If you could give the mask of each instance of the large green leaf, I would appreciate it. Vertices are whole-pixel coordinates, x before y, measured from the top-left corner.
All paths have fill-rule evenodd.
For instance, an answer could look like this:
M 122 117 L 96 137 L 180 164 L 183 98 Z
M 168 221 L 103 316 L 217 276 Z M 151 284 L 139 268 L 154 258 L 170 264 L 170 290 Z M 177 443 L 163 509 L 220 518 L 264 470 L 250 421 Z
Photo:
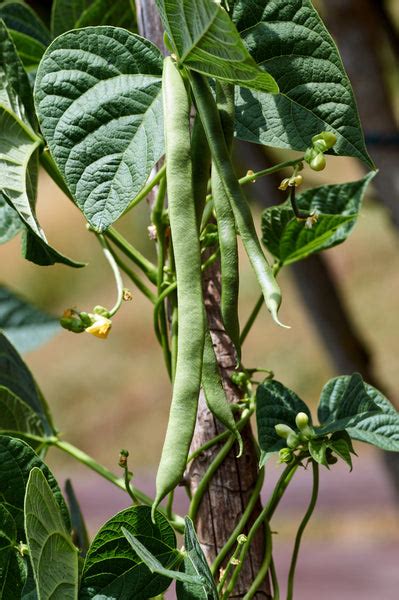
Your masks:
M 375 388 L 368 384 L 364 384 L 364 388 L 361 392 L 361 408 L 357 409 L 360 414 L 354 415 L 344 427 L 352 438 L 372 444 L 382 449 L 390 451 L 399 451 L 399 413 L 384 395 Z M 341 376 L 331 380 L 324 386 L 320 399 L 318 414 L 322 427 L 318 432 L 326 430 L 331 431 L 333 424 L 342 419 L 342 410 L 350 410 L 355 411 L 359 401 L 356 396 L 352 403 L 353 394 L 348 393 L 354 390 L 353 376 Z M 371 407 L 365 411 L 361 409 L 367 406 Z M 367 395 L 368 401 L 363 395 Z
M 47 466 L 42 462 L 29 445 L 19 439 L 6 436 L 0 436 L 0 501 L 10 513 L 15 521 L 17 529 L 17 537 L 18 541 L 25 540 L 24 525 L 24 500 L 26 487 L 30 472 L 34 467 L 38 467 L 43 473 L 50 487 L 62 514 L 66 529 L 69 531 L 70 527 L 70 523 L 68 511 L 57 483 Z
M 333 131 L 338 138 L 332 152 L 337 154 L 357 157 L 373 168 L 373 163 L 367 153 L 351 86 L 335 44 L 325 27 L 310 0 L 237 0 L 234 5 L 233 18 L 250 53 L 258 65 L 266 68 L 276 80 L 280 89 L 280 94 L 276 96 L 236 88 L 236 133 L 242 139 L 276 147 L 304 150 L 310 145 L 312 136 L 322 131 Z
M 271 381 L 266 381 L 258 386 L 256 396 L 256 414 L 258 437 L 258 441 L 262 454 L 260 464 L 262 467 L 270 454 L 277 451 L 286 446 L 286 441 L 279 436 L 275 430 L 275 425 L 280 424 L 284 424 L 290 426 L 294 431 L 298 429 L 295 422 L 295 417 L 299 412 L 303 412 L 307 414 L 309 418 L 309 422 L 311 425 L 311 414 L 306 404 L 291 390 L 287 388 L 281 383 L 272 379 Z
M 55 37 L 67 31 L 74 29 L 77 22 L 83 13 L 93 2 L 93 0 L 54 0 L 52 4 L 51 25 L 52 36 Z
M 220 2 L 212 0 L 156 0 L 164 26 L 174 46 L 180 63 L 185 65 L 189 68 L 209 76 L 266 92 L 278 93 L 278 86 L 270 74 L 258 67 L 248 52 L 227 12 L 221 7 Z
M 202 584 L 185 581 L 178 581 L 176 585 L 176 591 L 178 600 L 218 600 L 219 596 L 216 587 L 215 582 L 207 562 L 196 535 L 193 523 L 189 517 L 185 517 L 185 524 L 184 549 L 184 570 L 186 574 L 202 579 Z
M 298 220 L 295 216 L 289 200 L 280 205 L 266 209 L 262 215 L 262 240 L 266 247 L 284 266 L 303 259 L 312 254 L 335 246 L 345 241 L 354 227 L 367 186 L 376 173 L 372 172 L 359 181 L 349 183 L 324 186 L 311 189 L 297 196 L 298 207 L 304 212 L 318 214 L 317 222 L 308 228 L 305 221 Z
M 4 386 L 29 406 L 41 420 L 46 435 L 54 435 L 55 429 L 47 405 L 41 393 L 28 368 L 7 338 L 2 334 L 0 334 L 0 386 Z
M 26 70 L 30 72 L 36 69 L 44 53 L 46 46 L 34 38 L 23 33 L 22 32 L 10 30 L 10 34 L 13 40 L 20 58 Z
M 19 233 L 24 226 L 18 214 L 5 200 L 0 193 L 0 245 L 9 241 Z
M 104 230 L 118 218 L 145 183 L 153 166 L 162 155 L 164 149 L 161 96 L 162 55 L 153 44 L 123 29 L 110 27 L 96 27 L 68 32 L 55 40 L 47 50 L 39 67 L 35 87 L 35 99 L 42 130 L 55 160 L 74 198 L 90 223 L 99 231 Z
M 7 434 L 14 435 L 18 433 L 25 434 L 32 434 L 41 437 L 45 436 L 43 425 L 37 414 L 22 400 L 5 387 L 0 386 L 0 434 Z M 36 447 L 38 445 L 29 442 L 32 447 Z
M 155 514 L 155 524 L 151 520 L 151 508 L 144 506 L 127 508 L 113 517 L 101 528 L 94 539 L 87 555 L 83 572 L 79 600 L 87 600 L 91 598 L 106 600 L 116 599 L 121 600 L 144 600 L 162 593 L 170 585 L 170 579 L 151 572 L 134 551 L 122 532 L 122 526 L 143 544 L 158 561 L 165 567 L 173 563 L 176 558 L 176 539 L 173 530 L 166 519 L 158 510 Z
M 17 549 L 17 545 L 19 541 L 17 537 L 17 528 L 14 519 L 4 505 L 0 504 L 0 595 L 3 600 L 20 598 L 27 574 L 27 570 L 26 563 Z
M 37 308 L 0 284 L 0 329 L 6 336 L 17 350 L 21 353 L 30 351 L 44 343 L 62 329 L 57 318 Z
M 79 28 L 89 26 L 111 25 L 116 26 L 123 27 L 130 30 L 135 26 L 135 17 L 132 8 L 132 3 L 127 0 L 94 0 L 81 15 L 76 22 L 74 28 Z
M 26 489 L 24 510 L 25 516 L 25 529 L 39 600 L 78 600 L 78 552 L 73 544 L 69 533 L 65 526 L 64 519 L 57 501 L 42 471 L 38 468 L 33 468 L 30 473 Z
M 3 2 L 0 6 L 0 18 L 3 19 L 9 30 L 22 33 L 40 42 L 43 46 L 47 46 L 51 40 L 50 32 L 32 8 L 24 2 L 19 0 L 11 0 Z

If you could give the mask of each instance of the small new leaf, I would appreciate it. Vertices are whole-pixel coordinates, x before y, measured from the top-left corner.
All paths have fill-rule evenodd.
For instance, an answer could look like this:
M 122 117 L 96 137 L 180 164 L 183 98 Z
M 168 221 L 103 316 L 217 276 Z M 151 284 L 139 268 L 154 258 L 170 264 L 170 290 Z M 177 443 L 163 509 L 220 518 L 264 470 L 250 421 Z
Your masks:
M 327 460 L 326 453 L 328 446 L 325 440 L 321 439 L 313 439 L 308 442 L 308 447 L 311 457 L 318 463 L 328 468 L 329 466 Z

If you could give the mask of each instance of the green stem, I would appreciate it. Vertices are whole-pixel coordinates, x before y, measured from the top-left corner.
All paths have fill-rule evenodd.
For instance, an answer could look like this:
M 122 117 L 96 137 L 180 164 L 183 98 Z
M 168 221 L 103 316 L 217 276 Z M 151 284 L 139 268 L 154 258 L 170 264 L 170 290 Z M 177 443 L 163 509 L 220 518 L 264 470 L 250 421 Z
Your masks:
M 152 190 L 161 180 L 165 176 L 166 172 L 166 165 L 163 165 L 155 175 L 151 181 L 147 184 L 144 187 L 131 202 L 125 210 L 124 209 L 123 215 L 124 215 L 137 205 L 144 199 L 145 199 Z
M 267 575 L 271 563 L 272 555 L 272 535 L 269 523 L 266 523 L 265 555 L 259 570 L 253 582 L 248 591 L 242 600 L 252 600 L 254 597 L 257 591 L 264 581 Z
M 132 489 L 132 487 L 130 483 L 131 475 L 129 472 L 127 465 L 124 468 L 124 478 L 125 488 L 127 492 L 131 498 L 134 505 L 138 505 L 141 503 L 140 502 L 135 494 Z
M 138 266 L 152 283 L 156 285 L 157 283 L 157 271 L 156 267 L 135 248 L 113 227 L 109 227 L 104 233 L 105 237 L 113 242 L 120 250 Z
M 218 593 L 221 594 L 221 599 L 225 598 L 225 594 L 222 593 L 224 586 L 230 571 L 232 567 L 237 565 L 238 558 L 243 541 L 237 540 L 237 546 L 232 556 L 229 561 L 223 574 L 218 584 L 217 589 Z
M 112 317 L 117 313 L 121 306 L 123 302 L 123 282 L 119 268 L 117 263 L 113 255 L 108 246 L 107 242 L 102 234 L 95 234 L 100 243 L 105 257 L 109 264 L 113 272 L 115 280 L 117 291 L 117 299 L 115 304 L 109 311 L 109 316 Z
M 240 519 L 236 526 L 221 550 L 212 565 L 211 570 L 214 576 L 217 573 L 225 559 L 231 550 L 237 538 L 243 531 L 258 501 L 262 488 L 264 480 L 265 472 L 264 468 L 262 468 L 259 473 L 256 483 L 250 498 Z
M 295 541 L 288 578 L 287 595 L 287 600 L 293 600 L 293 595 L 295 571 L 302 537 L 302 536 L 315 508 L 317 501 L 319 486 L 319 466 L 316 461 L 312 461 L 313 479 L 313 484 L 311 497 L 309 505 L 304 517 L 298 529 Z
M 285 161 L 277 164 L 272 167 L 253 173 L 247 175 L 239 179 L 239 183 L 242 185 L 255 182 L 258 179 L 264 176 L 270 175 L 283 169 L 291 166 L 295 167 L 300 163 L 304 161 L 304 156 L 300 157 L 301 158 Z
M 240 345 L 243 344 L 253 325 L 264 303 L 263 293 L 257 301 L 245 325 L 242 330 L 240 337 Z
M 126 490 L 124 478 L 119 478 L 113 473 L 105 467 L 97 462 L 83 451 L 68 442 L 56 439 L 57 438 L 49 438 L 48 440 L 49 444 L 68 454 L 78 461 L 97 473 L 105 479 L 124 491 L 126 492 Z M 154 500 L 133 486 L 131 486 L 133 492 L 136 498 L 143 504 L 151 506 Z M 175 530 L 181 533 L 184 533 L 184 519 L 178 515 L 173 514 L 170 521 Z M 160 510 L 165 513 L 165 509 L 161 508 Z
M 209 440 L 201 446 L 195 451 L 191 454 L 189 456 L 187 460 L 187 464 L 194 460 L 204 452 L 220 442 L 225 440 L 231 433 L 227 430 L 226 430 L 216 436 L 210 440 Z
M 279 600 L 280 598 L 280 594 L 278 580 L 275 566 L 273 558 L 272 557 L 270 564 L 270 573 L 273 591 L 273 600 Z
M 251 528 L 248 534 L 247 542 L 243 545 L 240 556 L 240 563 L 234 573 L 229 583 L 227 590 L 228 594 L 232 592 L 236 584 L 245 559 L 254 537 L 258 529 L 266 519 L 269 522 L 294 474 L 298 467 L 298 463 L 297 462 L 292 465 L 287 465 L 277 483 L 270 499 L 257 518 Z
M 109 244 L 108 247 L 120 269 L 125 273 L 139 290 L 155 305 L 157 299 L 155 295 L 146 285 L 134 271 L 127 266 L 124 262 L 113 250 Z
M 69 199 L 76 203 L 64 180 L 48 149 L 45 149 L 40 155 L 40 161 L 42 165 L 48 174 Z

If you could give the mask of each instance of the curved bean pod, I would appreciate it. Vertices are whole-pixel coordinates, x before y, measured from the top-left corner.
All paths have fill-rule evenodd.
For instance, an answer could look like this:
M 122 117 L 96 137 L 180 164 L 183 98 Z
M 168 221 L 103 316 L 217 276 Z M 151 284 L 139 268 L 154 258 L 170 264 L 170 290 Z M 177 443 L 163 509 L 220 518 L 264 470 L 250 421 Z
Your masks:
M 233 211 L 237 229 L 256 275 L 264 296 L 266 305 L 274 320 L 281 325 L 277 315 L 281 302 L 281 291 L 274 277 L 272 270 L 263 253 L 255 228 L 251 212 L 244 196 L 233 169 L 227 147 L 225 142 L 221 123 L 216 104 L 206 79 L 202 76 L 194 72 L 189 73 L 190 82 L 198 112 L 201 118 L 211 151 L 213 160 L 216 166 Z
M 182 76 L 170 57 L 164 60 L 163 83 L 163 94 L 165 121 L 166 165 L 170 223 L 175 257 L 179 318 L 179 327 L 177 361 L 169 420 L 156 481 L 156 496 L 152 509 L 153 513 L 160 502 L 181 480 L 184 472 L 195 425 L 200 387 L 203 355 L 205 324 L 201 278 L 201 260 L 195 208 L 193 200 L 191 148 L 189 124 L 190 104 Z

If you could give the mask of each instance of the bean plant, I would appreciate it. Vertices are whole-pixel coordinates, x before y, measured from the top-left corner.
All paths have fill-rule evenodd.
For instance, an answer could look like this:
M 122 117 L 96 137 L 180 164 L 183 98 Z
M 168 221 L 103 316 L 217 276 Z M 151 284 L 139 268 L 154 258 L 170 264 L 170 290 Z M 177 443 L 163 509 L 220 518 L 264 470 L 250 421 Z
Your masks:
M 76 334 L 87 333 L 106 340 L 124 302 L 137 293 L 143 293 L 154 316 L 154 329 L 171 382 L 170 415 L 156 479 L 156 499 L 147 497 L 132 481 L 126 449 L 119 454 L 119 474 L 115 474 L 63 438 L 53 421 L 49 407 L 20 353 L 35 347 L 58 330 L 59 323 L 2 287 L 0 301 L 0 515 L 0 550 L 1 597 L 6 600 L 160 599 L 175 579 L 178 600 L 226 600 L 232 596 L 256 532 L 263 526 L 267 540 L 263 564 L 243 598 L 252 599 L 269 576 L 273 600 L 280 598 L 278 576 L 273 562 L 272 517 L 294 474 L 303 466 L 314 473 L 310 503 L 295 536 L 286 600 L 294 598 L 294 576 L 302 537 L 317 501 L 320 466 L 330 469 L 340 459 L 352 470 L 353 438 L 389 451 L 399 451 L 399 415 L 388 399 L 356 373 L 332 378 L 321 391 L 316 423 L 306 403 L 269 372 L 252 370 L 245 362 L 244 342 L 264 303 L 282 336 L 289 335 L 278 313 L 283 295 L 277 279 L 282 268 L 344 242 L 355 225 L 366 189 L 377 172 L 365 146 L 352 89 L 335 44 L 310 0 L 157 0 L 168 55 L 136 33 L 134 4 L 124 0 L 54 0 L 50 29 L 26 3 L 13 0 L 0 3 L 0 157 L 0 238 L 3 243 L 22 232 L 22 255 L 29 261 L 46 267 L 59 262 L 74 269 L 86 266 L 50 246 L 35 213 L 39 164 L 86 217 L 88 234 L 100 246 L 114 276 L 117 300 L 113 307 L 67 308 L 60 319 L 61 326 Z M 174 513 L 173 494 L 190 462 L 219 443 L 218 467 L 231 448 L 239 458 L 244 450 L 241 431 L 256 414 L 259 478 L 247 507 L 213 564 L 208 565 L 195 530 L 197 511 L 213 468 L 193 495 L 187 517 Z M 44 460 L 51 447 L 67 453 L 127 493 L 132 506 L 113 516 L 89 542 L 72 484 L 68 482 L 64 496 Z M 221 312 L 224 328 L 235 347 L 236 367 L 229 376 L 241 395 L 237 405 L 227 401 L 203 299 L 203 275 L 219 261 L 221 273 Z M 158 252 L 156 265 L 117 230 L 118 219 L 151 196 L 149 232 Z M 235 139 L 293 152 L 285 160 L 238 178 L 231 158 Z M 331 155 L 358 158 L 369 171 L 360 181 L 320 186 L 298 192 L 310 173 L 322 171 Z M 247 323 L 241 327 L 238 316 L 239 284 L 238 246 L 242 243 L 259 285 L 260 297 Z M 280 172 L 281 179 L 275 205 L 262 212 L 260 239 L 245 194 L 247 184 Z M 211 412 L 224 427 L 224 432 L 190 455 L 200 390 Z M 270 460 L 281 464 L 281 475 L 268 501 L 255 519 L 251 517 Z

